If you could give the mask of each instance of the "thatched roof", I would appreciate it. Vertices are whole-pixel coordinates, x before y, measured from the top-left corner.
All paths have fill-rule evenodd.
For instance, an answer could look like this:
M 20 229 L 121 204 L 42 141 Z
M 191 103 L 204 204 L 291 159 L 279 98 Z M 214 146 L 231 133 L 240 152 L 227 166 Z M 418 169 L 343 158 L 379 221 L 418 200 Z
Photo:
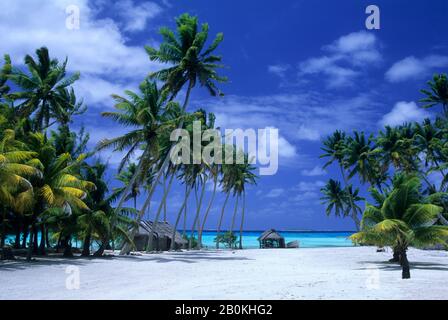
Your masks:
M 159 221 L 156 226 L 156 230 L 154 231 L 154 235 L 159 238 L 164 237 L 172 238 L 173 228 L 168 222 L 165 222 Z M 139 227 L 138 232 L 135 236 L 142 236 L 149 235 L 150 231 L 151 233 L 153 229 L 153 222 L 148 220 L 144 221 L 141 221 Z M 176 231 L 175 236 L 175 242 L 178 243 L 182 244 L 183 243 L 187 243 L 187 241 L 183 239 L 180 233 Z
M 258 239 L 258 241 L 261 241 L 269 239 L 272 240 L 279 240 L 284 239 L 277 231 L 273 229 L 269 229 L 262 233 L 262 234 Z

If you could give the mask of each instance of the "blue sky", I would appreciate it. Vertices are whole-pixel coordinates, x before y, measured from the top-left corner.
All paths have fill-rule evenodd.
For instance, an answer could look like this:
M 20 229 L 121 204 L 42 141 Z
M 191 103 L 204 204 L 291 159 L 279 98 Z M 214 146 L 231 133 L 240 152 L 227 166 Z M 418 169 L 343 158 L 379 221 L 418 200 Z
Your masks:
M 144 44 L 156 46 L 161 40 L 156 31 L 161 25 L 173 26 L 173 18 L 183 12 L 199 15 L 200 21 L 209 22 L 211 34 L 224 31 L 225 39 L 219 51 L 228 67 L 222 72 L 232 80 L 221 88 L 227 95 L 220 99 L 211 99 L 200 87 L 194 91 L 189 110 L 201 107 L 216 113 L 219 126 L 230 128 L 252 128 L 277 127 L 280 131 L 280 168 L 276 175 L 259 179 L 258 187 L 248 190 L 246 229 L 264 229 L 270 227 L 282 229 L 353 230 L 352 221 L 326 217 L 319 199 L 319 188 L 331 177 L 339 178 L 338 173 L 331 168 L 325 173 L 321 168 L 324 161 L 319 159 L 321 139 L 336 129 L 376 132 L 383 124 L 398 124 L 431 116 L 431 112 L 418 108 L 419 90 L 434 72 L 446 72 L 448 68 L 448 38 L 445 31 L 448 2 L 444 0 L 418 1 L 393 0 L 381 1 L 318 0 L 294 1 L 228 1 L 206 0 L 160 1 L 126 0 L 115 1 L 59 0 L 3 0 L 0 12 L 1 53 L 10 53 L 15 63 L 20 65 L 24 55 L 43 45 L 48 46 L 51 54 L 62 59 L 68 55 L 70 71 L 80 70 L 83 76 L 76 86 L 77 94 L 84 97 L 89 112 L 75 122 L 75 126 L 84 125 L 91 134 L 91 147 L 103 138 L 121 134 L 126 130 L 101 118 L 99 112 L 112 109 L 110 94 L 136 88 L 145 75 L 162 66 L 149 61 L 143 49 Z M 381 29 L 372 31 L 365 28 L 365 7 L 370 4 L 378 5 L 381 13 Z M 65 9 L 71 3 L 81 8 L 80 30 L 68 30 L 65 25 L 66 16 Z M 180 188 L 176 186 L 168 204 L 169 218 L 174 215 L 182 197 Z M 121 156 L 107 151 L 100 156 L 109 161 L 112 173 Z M 220 197 L 207 226 L 212 229 L 216 224 L 219 204 L 224 200 Z M 227 225 L 231 212 L 229 207 Z

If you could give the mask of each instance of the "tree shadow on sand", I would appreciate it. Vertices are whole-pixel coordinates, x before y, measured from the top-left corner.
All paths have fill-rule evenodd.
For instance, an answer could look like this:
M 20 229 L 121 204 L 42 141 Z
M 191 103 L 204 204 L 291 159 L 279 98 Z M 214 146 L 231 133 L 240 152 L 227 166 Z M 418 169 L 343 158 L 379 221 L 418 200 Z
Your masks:
M 219 251 L 188 251 L 186 252 L 171 252 L 135 255 L 111 256 L 112 255 L 101 257 L 81 257 L 77 256 L 72 258 L 68 258 L 57 256 L 34 257 L 31 262 L 27 262 L 24 258 L 18 258 L 17 260 L 7 261 L 0 261 L 0 271 L 8 271 L 23 270 L 36 267 L 47 266 L 60 266 L 69 265 L 82 266 L 101 261 L 108 260 L 113 261 L 126 260 L 140 263 L 145 262 L 168 263 L 172 262 L 193 263 L 197 263 L 201 261 L 245 261 L 254 260 L 245 257 L 231 256 L 222 256 Z
M 426 270 L 443 271 L 448 271 L 448 264 L 435 263 L 431 262 L 410 262 L 410 269 Z M 389 271 L 395 271 L 403 269 L 399 264 L 387 261 L 360 261 L 359 264 L 365 264 L 376 265 L 379 269 Z M 370 267 L 366 267 L 362 268 L 357 269 L 359 270 L 367 270 L 372 268 Z
M 143 262 L 154 261 L 158 263 L 182 262 L 185 263 L 197 263 L 201 261 L 247 261 L 254 260 L 245 257 L 231 256 L 222 256 L 220 251 L 212 250 L 214 251 L 197 251 L 175 252 L 167 252 L 162 254 L 156 253 L 141 255 L 135 256 L 137 255 L 117 256 L 113 258 L 118 259 L 130 259 L 134 260 L 138 262 Z

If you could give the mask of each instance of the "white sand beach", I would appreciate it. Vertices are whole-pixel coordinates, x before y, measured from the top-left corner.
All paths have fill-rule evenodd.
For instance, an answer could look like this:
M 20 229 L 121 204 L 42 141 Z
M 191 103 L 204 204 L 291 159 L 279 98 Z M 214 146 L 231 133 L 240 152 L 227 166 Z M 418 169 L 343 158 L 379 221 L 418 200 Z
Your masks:
M 199 251 L 156 254 L 98 259 L 40 259 L 30 264 L 22 261 L 0 262 L 0 299 L 448 299 L 448 252 L 409 249 L 412 280 L 401 280 L 401 268 L 397 265 L 386 262 L 391 256 L 391 252 L 379 253 L 372 247 L 341 248 L 287 249 L 228 251 Z M 79 289 L 67 289 L 66 282 L 72 271 L 79 270 Z

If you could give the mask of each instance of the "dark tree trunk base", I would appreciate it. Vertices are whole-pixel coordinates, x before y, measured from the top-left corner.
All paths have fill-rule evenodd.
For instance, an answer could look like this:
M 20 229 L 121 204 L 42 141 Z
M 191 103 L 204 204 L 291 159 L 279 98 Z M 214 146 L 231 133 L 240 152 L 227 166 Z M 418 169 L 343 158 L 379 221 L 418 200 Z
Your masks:
M 407 258 L 406 250 L 404 250 L 401 254 L 401 258 L 402 274 L 402 279 L 409 279 L 411 278 L 410 271 L 410 267 L 409 262 Z
M 0 260 L 15 260 L 15 257 L 11 248 L 3 248 L 0 256 Z

